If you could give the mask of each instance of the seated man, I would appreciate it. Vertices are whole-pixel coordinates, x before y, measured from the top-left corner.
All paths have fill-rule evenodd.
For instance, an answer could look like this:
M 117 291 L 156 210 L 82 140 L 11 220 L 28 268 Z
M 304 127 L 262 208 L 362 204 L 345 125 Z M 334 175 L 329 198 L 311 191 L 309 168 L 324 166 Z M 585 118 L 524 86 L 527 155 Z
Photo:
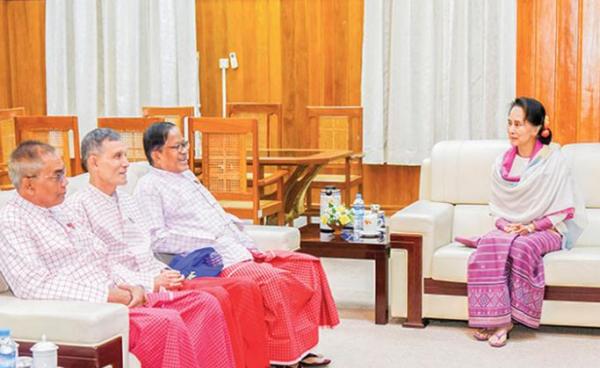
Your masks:
M 0 213 L 0 268 L 16 297 L 28 299 L 45 299 L 119 303 L 130 307 L 130 351 L 138 357 L 144 367 L 232 367 L 234 363 L 231 345 L 222 311 L 216 299 L 209 294 L 197 291 L 145 293 L 144 289 L 128 279 L 129 275 L 123 272 L 123 267 L 110 261 L 104 244 L 88 230 L 75 222 L 71 215 L 55 207 L 64 201 L 67 183 L 63 161 L 52 146 L 36 141 L 27 141 L 20 144 L 11 155 L 9 163 L 9 174 L 17 193 Z
M 84 168 L 89 172 L 90 182 L 86 187 L 67 198 L 66 203 L 69 210 L 74 212 L 86 227 L 101 239 L 112 262 L 126 265 L 128 271 L 134 274 L 139 274 L 140 284 L 145 286 L 147 291 L 172 290 L 193 288 L 209 292 L 219 300 L 224 311 L 232 341 L 236 367 L 243 368 L 263 368 L 269 364 L 266 350 L 266 331 L 264 325 L 264 311 L 260 290 L 255 282 L 246 280 L 200 277 L 192 281 L 184 280 L 179 272 L 167 269 L 166 265 L 155 258 L 151 250 L 150 234 L 146 218 L 139 209 L 134 199 L 127 193 L 116 187 L 127 183 L 127 171 L 129 164 L 126 153 L 128 148 L 121 140 L 118 133 L 110 129 L 95 129 L 87 134 L 82 141 L 81 150 Z
M 139 180 L 136 189 L 136 195 L 144 213 L 151 219 L 150 231 L 154 252 L 185 254 L 204 247 L 212 247 L 222 256 L 224 268 L 220 276 L 255 280 L 260 286 L 264 300 L 268 335 L 268 352 L 272 364 L 294 365 L 304 358 L 303 365 L 325 365 L 329 360 L 307 353 L 318 344 L 318 326 L 335 326 L 340 322 L 325 274 L 318 259 L 311 256 L 292 252 L 272 251 L 267 254 L 260 252 L 234 216 L 227 214 L 207 189 L 203 187 L 188 168 L 188 144 L 174 124 L 164 122 L 151 125 L 144 134 L 144 151 L 152 167 L 150 172 Z

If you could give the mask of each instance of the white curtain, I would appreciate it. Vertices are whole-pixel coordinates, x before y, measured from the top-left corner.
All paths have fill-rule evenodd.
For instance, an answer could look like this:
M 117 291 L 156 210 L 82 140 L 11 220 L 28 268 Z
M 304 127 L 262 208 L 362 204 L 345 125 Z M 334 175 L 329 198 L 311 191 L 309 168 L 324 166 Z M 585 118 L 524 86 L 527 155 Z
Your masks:
M 97 126 L 96 119 L 100 116 L 141 116 L 141 107 L 145 105 L 198 105 L 198 72 L 196 56 L 195 0 L 46 0 L 46 46 L 47 110 L 50 115 L 69 114 L 78 116 L 80 137 Z
M 495 0 L 376 0 L 365 2 L 362 90 L 364 113 L 364 132 L 365 162 L 418 165 L 427 157 L 436 141 L 452 139 L 479 139 L 505 137 L 508 104 L 515 94 L 516 64 L 516 0 L 499 1 Z

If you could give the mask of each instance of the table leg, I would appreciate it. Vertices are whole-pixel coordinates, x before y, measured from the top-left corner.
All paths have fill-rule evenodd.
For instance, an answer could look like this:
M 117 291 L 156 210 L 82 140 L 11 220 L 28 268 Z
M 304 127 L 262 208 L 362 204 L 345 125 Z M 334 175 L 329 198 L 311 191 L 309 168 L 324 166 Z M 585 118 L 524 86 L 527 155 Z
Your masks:
M 388 269 L 389 265 L 387 252 L 379 252 L 375 258 L 375 290 L 376 294 L 375 299 L 375 324 L 387 324 L 389 315 L 388 273 Z

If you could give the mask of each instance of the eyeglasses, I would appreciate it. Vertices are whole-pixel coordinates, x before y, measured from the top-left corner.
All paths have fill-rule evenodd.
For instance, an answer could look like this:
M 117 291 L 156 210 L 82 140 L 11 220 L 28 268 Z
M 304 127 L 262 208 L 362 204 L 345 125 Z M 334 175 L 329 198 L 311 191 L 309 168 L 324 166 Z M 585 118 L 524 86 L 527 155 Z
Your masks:
M 52 175 L 43 177 L 44 178 L 48 179 L 57 183 L 62 183 L 66 178 L 66 174 L 64 170 L 61 170 Z M 24 177 L 31 179 L 40 177 L 37 175 L 28 175 Z
M 186 151 L 189 147 L 189 141 L 185 140 L 183 140 L 183 141 L 175 145 L 171 146 L 167 146 L 167 148 L 176 150 L 180 153 L 182 153 Z

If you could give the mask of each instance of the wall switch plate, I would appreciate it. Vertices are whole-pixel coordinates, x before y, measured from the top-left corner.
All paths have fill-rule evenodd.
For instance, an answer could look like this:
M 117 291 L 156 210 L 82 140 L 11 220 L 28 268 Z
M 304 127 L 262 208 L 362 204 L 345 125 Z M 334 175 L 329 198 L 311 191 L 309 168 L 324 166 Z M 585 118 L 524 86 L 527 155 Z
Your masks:
M 229 59 L 231 68 L 233 69 L 237 69 L 239 65 L 238 62 L 237 56 L 235 52 L 230 52 L 229 55 Z

